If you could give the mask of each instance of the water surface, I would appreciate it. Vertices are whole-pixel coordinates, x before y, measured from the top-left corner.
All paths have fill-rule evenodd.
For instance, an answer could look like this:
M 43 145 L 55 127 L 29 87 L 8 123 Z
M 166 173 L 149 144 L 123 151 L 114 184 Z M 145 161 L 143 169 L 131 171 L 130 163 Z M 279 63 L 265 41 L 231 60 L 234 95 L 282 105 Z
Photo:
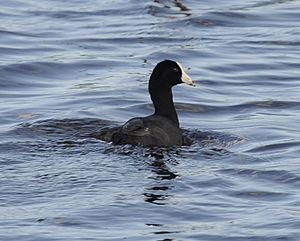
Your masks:
M 200 240 L 298 240 L 300 235 L 300 167 L 299 163 L 300 145 L 300 101 L 300 63 L 300 2 L 296 0 L 198 1 L 193 0 L 115 1 L 51 1 L 14 0 L 1 3 L 0 16 L 0 115 L 0 181 L 0 240 L 155 240 L 159 241 Z M 190 147 L 167 149 L 152 149 L 113 145 L 91 138 L 90 134 L 105 126 L 117 125 L 133 117 L 151 114 L 153 110 L 147 90 L 147 81 L 155 64 L 164 59 L 180 61 L 199 87 L 177 86 L 173 91 L 181 125 L 197 141 Z

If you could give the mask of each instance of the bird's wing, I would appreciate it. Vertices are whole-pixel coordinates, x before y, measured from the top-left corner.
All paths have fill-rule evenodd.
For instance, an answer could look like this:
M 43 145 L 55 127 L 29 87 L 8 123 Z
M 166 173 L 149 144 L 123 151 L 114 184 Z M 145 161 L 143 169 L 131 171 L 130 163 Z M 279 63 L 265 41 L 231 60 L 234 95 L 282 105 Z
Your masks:
M 133 118 L 126 122 L 122 127 L 122 133 L 130 135 L 138 136 L 142 136 L 148 134 L 149 134 L 149 129 L 145 126 L 142 118 Z

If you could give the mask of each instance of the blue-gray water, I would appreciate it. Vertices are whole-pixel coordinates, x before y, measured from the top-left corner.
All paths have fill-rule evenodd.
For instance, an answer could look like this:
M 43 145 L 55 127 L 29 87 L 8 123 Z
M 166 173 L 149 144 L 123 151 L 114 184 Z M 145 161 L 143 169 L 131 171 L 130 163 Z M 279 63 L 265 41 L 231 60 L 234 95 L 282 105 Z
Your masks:
M 103 240 L 107 241 L 126 240 L 142 241 L 223 240 L 300 240 L 300 99 L 300 0 L 248 0 L 244 1 L 148 0 L 64 0 L 11 0 L 0 2 L 0 182 L 0 240 Z M 181 62 L 198 87 L 178 86 L 173 89 L 181 125 L 198 140 L 194 145 L 170 150 L 151 150 L 126 146 L 116 146 L 91 138 L 90 134 L 104 126 L 121 123 L 132 117 L 148 115 L 153 111 L 146 88 L 149 75 L 156 63 L 167 58 Z

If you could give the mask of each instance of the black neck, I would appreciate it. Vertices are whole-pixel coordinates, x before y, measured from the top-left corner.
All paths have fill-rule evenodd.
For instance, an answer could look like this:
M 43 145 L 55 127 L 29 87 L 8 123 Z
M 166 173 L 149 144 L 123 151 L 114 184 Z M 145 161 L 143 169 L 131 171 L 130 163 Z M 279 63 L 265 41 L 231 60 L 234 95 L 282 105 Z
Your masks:
M 149 90 L 152 101 L 154 105 L 155 111 L 154 115 L 158 115 L 163 116 L 171 120 L 175 125 L 179 127 L 179 123 L 177 113 L 174 104 L 172 95 L 172 91 L 170 86 L 157 86 L 154 84 L 149 82 Z

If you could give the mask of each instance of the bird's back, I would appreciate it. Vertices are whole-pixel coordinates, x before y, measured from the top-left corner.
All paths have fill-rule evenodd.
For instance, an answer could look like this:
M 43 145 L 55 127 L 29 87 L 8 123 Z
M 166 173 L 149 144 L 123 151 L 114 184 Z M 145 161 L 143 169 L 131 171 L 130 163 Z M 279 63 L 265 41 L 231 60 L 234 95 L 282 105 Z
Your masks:
M 113 144 L 128 144 L 146 146 L 182 146 L 182 136 L 180 128 L 174 123 L 172 121 L 165 117 L 157 115 L 151 115 L 151 116 L 131 119 L 124 124 L 112 137 Z

